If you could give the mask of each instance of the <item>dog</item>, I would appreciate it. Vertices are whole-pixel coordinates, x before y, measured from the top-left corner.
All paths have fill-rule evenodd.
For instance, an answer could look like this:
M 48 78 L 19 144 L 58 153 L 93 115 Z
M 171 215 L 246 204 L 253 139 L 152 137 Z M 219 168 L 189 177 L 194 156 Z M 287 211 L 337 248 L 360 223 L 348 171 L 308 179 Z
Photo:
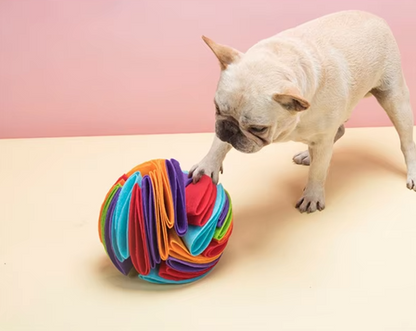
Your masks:
M 271 143 L 293 141 L 307 144 L 308 150 L 295 155 L 293 160 L 296 164 L 310 165 L 307 183 L 302 195 L 295 207 L 301 212 L 311 213 L 325 208 L 325 183 L 333 152 L 333 144 L 344 135 L 345 123 L 360 100 L 365 97 L 374 96 L 387 113 L 398 133 L 407 169 L 407 188 L 416 191 L 416 148 L 413 138 L 414 120 L 409 97 L 409 91 L 402 71 L 399 47 L 388 24 L 381 18 L 370 13 L 359 11 L 343 11 L 327 15 L 282 32 L 272 37 L 260 41 L 244 53 L 225 45 L 219 44 L 204 36 L 202 38 L 219 60 L 221 73 L 214 99 L 216 112 L 215 137 L 210 149 L 204 158 L 190 169 L 189 174 L 195 184 L 204 174 L 212 177 L 214 184 L 218 182 L 224 159 L 232 148 L 244 153 L 255 153 Z

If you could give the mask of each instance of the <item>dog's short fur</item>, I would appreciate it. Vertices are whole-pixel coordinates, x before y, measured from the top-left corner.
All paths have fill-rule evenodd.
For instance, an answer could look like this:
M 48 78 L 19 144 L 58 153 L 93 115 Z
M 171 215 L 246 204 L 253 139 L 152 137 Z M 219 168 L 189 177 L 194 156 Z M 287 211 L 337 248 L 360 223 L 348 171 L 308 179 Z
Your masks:
M 406 187 L 416 191 L 416 148 L 413 139 L 413 115 L 409 99 L 409 93 L 402 71 L 399 50 L 392 32 L 384 20 L 369 13 L 358 11 L 344 11 L 319 18 L 257 43 L 244 54 L 230 47 L 218 44 L 208 38 L 202 37 L 220 61 L 221 75 L 215 97 L 216 113 L 216 136 L 210 150 L 204 159 L 190 170 L 190 174 L 196 183 L 204 173 L 217 182 L 224 158 L 232 147 L 242 152 L 253 153 L 274 142 L 294 141 L 306 143 L 309 150 L 294 156 L 295 163 L 310 165 L 308 181 L 302 196 L 296 206 L 302 213 L 325 209 L 324 185 L 332 154 L 334 142 L 344 134 L 344 124 L 349 118 L 353 109 L 363 97 L 373 95 L 388 114 L 398 132 L 408 171 Z

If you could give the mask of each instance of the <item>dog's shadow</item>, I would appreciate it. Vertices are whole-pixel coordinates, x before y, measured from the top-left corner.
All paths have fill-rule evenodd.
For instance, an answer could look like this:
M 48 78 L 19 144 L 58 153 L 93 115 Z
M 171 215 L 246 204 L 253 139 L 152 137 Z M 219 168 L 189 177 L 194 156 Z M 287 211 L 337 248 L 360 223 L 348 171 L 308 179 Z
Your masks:
M 237 263 L 244 263 L 251 255 L 260 256 L 267 247 L 268 240 L 275 240 L 276 232 L 280 231 L 292 221 L 307 220 L 310 215 L 305 214 L 301 215 L 296 209 L 295 205 L 301 195 L 307 181 L 308 167 L 305 167 L 305 171 L 301 171 L 301 177 L 298 172 L 278 177 L 270 178 L 270 181 L 276 183 L 269 192 L 268 197 L 259 204 L 234 210 L 235 229 L 230 244 L 217 268 L 217 273 L 226 272 Z M 394 176 L 403 182 L 403 187 L 405 191 L 406 171 L 404 160 L 402 167 L 398 162 L 394 162 L 385 155 L 381 155 L 368 149 L 358 148 L 341 148 L 335 151 L 328 176 L 326 188 L 326 195 L 332 197 L 336 201 L 338 196 L 350 195 L 361 188 L 363 178 L 372 174 L 376 181 L 375 173 L 382 176 Z M 285 245 L 285 239 L 280 236 L 278 245 Z M 283 199 L 275 199 L 278 195 Z M 336 208 L 336 205 L 331 205 L 331 208 Z M 302 167 L 298 165 L 291 165 L 295 167 Z M 283 191 L 284 195 L 278 193 Z
M 234 210 L 234 230 L 228 246 L 220 262 L 210 275 L 211 278 L 219 277 L 233 268 L 236 264 L 243 263 L 252 256 L 261 256 L 262 250 L 267 249 L 267 243 L 279 231 L 291 221 L 301 216 L 295 208 L 296 201 L 300 198 L 307 179 L 307 167 L 302 172 L 294 172 L 290 175 L 270 178 L 270 182 L 275 182 L 266 198 L 259 203 Z M 335 197 L 346 194 L 351 194 L 358 189 L 363 178 L 374 172 L 388 176 L 395 176 L 405 184 L 406 175 L 405 166 L 399 166 L 397 162 L 393 162 L 385 156 L 374 153 L 369 150 L 358 147 L 353 149 L 343 148 L 335 151 L 327 181 L 326 190 L 326 195 Z M 195 283 L 183 285 L 168 285 L 162 286 L 146 282 L 138 278 L 136 274 L 131 274 L 126 277 L 118 272 L 106 255 L 96 263 L 95 268 L 101 279 L 112 286 L 131 291 L 173 291 L 195 285 Z M 284 192 L 283 199 L 275 199 L 279 191 Z M 284 237 L 279 241 L 279 245 L 285 245 Z M 309 217 L 306 214 L 300 217 Z M 296 167 L 302 167 L 297 165 L 290 165 Z

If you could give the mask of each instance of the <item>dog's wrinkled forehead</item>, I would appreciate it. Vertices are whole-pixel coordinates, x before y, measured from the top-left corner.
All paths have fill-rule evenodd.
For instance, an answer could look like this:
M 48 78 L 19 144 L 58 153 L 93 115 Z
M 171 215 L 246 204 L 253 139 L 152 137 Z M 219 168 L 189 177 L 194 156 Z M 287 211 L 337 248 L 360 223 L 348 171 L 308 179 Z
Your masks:
M 234 68 L 231 66 L 227 70 L 222 73 L 215 96 L 215 103 L 218 111 L 224 116 L 231 116 L 243 124 L 253 124 L 264 125 L 268 124 L 272 119 L 267 115 L 270 107 L 274 105 L 269 95 L 265 89 L 262 89 L 262 83 L 258 84 L 256 77 L 248 76 L 240 71 L 238 67 Z
M 219 81 L 215 96 L 215 101 L 222 111 L 227 112 L 231 111 L 244 101 L 245 84 L 243 80 L 238 78 L 230 69 L 222 73 Z M 234 72 L 237 70 L 233 70 Z
M 250 81 L 248 81 L 246 76 L 242 75 L 238 70 L 238 68 L 234 68 L 231 66 L 227 70 L 222 73 L 220 78 L 215 96 L 215 101 L 224 115 L 234 115 L 238 113 L 241 114 L 249 105 L 253 96 Z

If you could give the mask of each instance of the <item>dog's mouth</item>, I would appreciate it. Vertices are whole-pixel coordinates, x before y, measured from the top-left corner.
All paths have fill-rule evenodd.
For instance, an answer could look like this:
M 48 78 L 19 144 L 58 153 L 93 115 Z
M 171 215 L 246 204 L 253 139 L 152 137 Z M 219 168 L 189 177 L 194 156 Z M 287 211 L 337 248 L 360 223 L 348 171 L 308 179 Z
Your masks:
M 252 154 L 260 151 L 261 149 L 262 148 L 257 145 L 253 144 L 250 146 L 246 147 L 242 147 L 238 145 L 235 145 L 231 144 L 235 149 L 243 153 L 248 154 Z
M 230 144 L 237 150 L 241 152 L 249 154 L 259 152 L 263 146 L 257 143 L 247 137 L 240 129 L 238 125 L 232 122 L 226 121 L 216 121 L 216 134 L 219 139 Z
M 261 147 L 254 143 L 253 142 L 247 143 L 244 141 L 237 138 L 235 139 L 224 140 L 219 136 L 217 135 L 219 139 L 232 145 L 233 148 L 243 153 L 250 154 L 255 153 L 261 150 L 262 147 Z M 247 138 L 244 139 L 249 141 Z

